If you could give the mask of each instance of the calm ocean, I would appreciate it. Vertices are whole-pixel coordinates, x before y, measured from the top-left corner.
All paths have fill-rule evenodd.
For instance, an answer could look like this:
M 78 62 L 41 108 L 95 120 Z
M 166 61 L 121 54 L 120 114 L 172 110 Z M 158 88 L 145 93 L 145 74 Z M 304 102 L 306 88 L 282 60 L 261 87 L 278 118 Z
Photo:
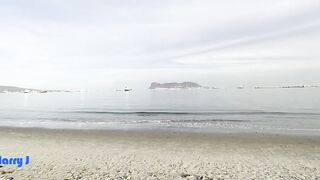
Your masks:
M 137 90 L 130 92 L 107 91 L 78 93 L 48 93 L 44 94 L 0 93 L 0 126 L 25 127 L 33 127 L 79 129 L 141 129 L 145 128 L 164 129 L 171 129 L 185 131 L 228 132 L 270 132 L 298 134 L 303 133 L 320 135 L 320 88 L 306 88 L 304 89 L 227 89 L 208 90 L 204 89 L 182 90 Z

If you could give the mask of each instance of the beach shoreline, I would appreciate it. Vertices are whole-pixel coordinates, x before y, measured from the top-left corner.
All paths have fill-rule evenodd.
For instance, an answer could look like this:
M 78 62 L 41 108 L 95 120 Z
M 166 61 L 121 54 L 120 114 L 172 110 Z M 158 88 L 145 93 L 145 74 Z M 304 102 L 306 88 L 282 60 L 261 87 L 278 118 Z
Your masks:
M 315 179 L 320 178 L 320 138 L 316 136 L 290 135 L 251 133 L 214 133 L 182 132 L 166 130 L 80 130 L 25 128 L 17 128 L 1 127 L 0 132 L 1 156 L 30 156 L 30 164 L 19 168 L 12 166 L 4 166 L 0 168 L 0 179 L 7 179 L 117 179 L 226 179 Z

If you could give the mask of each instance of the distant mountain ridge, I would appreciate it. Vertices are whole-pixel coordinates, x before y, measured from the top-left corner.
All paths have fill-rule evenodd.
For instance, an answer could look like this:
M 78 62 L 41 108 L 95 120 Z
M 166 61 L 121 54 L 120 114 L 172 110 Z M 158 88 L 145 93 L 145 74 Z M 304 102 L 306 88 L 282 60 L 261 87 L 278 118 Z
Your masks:
M 38 91 L 40 92 L 41 90 L 29 88 L 25 88 L 12 86 L 0 86 L 0 91 L 5 92 L 24 92 L 25 90 L 34 91 Z
M 167 83 L 162 83 L 152 82 L 149 88 L 150 89 L 167 88 L 165 89 L 176 88 L 183 89 L 194 88 L 198 88 L 202 87 L 202 86 L 196 83 L 192 82 L 185 82 L 179 83 L 175 82 Z
M 29 92 L 34 92 L 38 93 L 45 92 L 69 92 L 71 91 L 61 90 L 43 90 L 30 88 L 26 88 L 13 86 L 0 86 L 0 92 L 2 93 L 7 92 L 11 92 L 22 93 L 26 92 L 26 90 Z

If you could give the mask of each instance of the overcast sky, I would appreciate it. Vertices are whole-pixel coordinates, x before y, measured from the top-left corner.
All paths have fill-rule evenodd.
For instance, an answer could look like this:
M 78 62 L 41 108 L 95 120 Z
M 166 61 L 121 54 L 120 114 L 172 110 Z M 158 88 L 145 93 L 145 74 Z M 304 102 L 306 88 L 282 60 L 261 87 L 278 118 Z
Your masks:
M 202 84 L 215 86 L 301 84 L 320 84 L 320 0 L 180 0 L 164 0 L 158 1 L 140 0 L 29 0 L 9 0 L 0 2 L 0 85 L 12 85 L 39 88 L 65 88 L 69 89 L 88 88 L 104 88 L 124 86 L 148 86 L 151 81 L 167 82 L 172 81 L 194 81 Z

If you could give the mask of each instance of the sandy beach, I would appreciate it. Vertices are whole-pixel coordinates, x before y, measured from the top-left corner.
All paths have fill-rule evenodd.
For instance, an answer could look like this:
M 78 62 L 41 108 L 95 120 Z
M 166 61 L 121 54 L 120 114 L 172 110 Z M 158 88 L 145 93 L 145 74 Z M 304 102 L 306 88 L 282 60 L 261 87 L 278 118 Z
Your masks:
M 295 136 L 256 134 L 208 134 L 145 130 L 141 131 L 128 131 L 64 130 L 28 129 L 10 128 L 0 128 L 0 156 L 24 156 L 29 155 L 31 163 L 20 168 L 12 166 L 0 166 L 0 179 L 320 179 L 320 138 L 312 136 Z

